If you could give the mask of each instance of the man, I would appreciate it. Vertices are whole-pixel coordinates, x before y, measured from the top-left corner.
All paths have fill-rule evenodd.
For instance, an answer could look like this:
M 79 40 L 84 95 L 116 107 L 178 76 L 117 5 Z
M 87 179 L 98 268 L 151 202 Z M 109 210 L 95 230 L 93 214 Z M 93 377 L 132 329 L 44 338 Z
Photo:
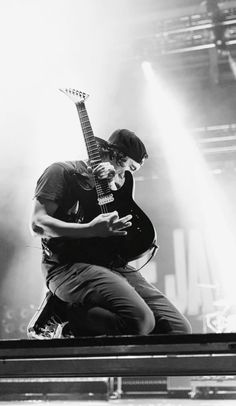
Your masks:
M 114 211 L 95 215 L 88 221 L 84 221 L 86 212 L 90 207 L 91 193 L 94 189 L 96 180 L 107 179 L 111 192 L 115 194 L 127 190 L 127 186 L 132 179 L 132 173 L 140 169 L 147 157 L 146 148 L 136 134 L 123 128 L 114 132 L 107 141 L 97 139 L 98 146 L 102 161 L 92 172 L 88 161 L 58 162 L 48 167 L 39 179 L 36 186 L 32 224 L 33 233 L 41 236 L 43 252 L 42 267 L 49 293 L 28 327 L 28 337 L 33 338 L 72 337 L 85 336 L 135 334 L 140 335 L 189 333 L 191 329 L 187 320 L 159 290 L 147 282 L 140 272 L 128 265 L 127 261 L 120 259 L 106 258 L 105 249 L 101 256 L 94 256 L 96 238 L 102 243 L 100 251 L 106 247 L 113 237 L 126 238 L 132 223 L 132 213 L 127 213 L 121 217 Z M 109 258 L 110 247 L 107 254 Z

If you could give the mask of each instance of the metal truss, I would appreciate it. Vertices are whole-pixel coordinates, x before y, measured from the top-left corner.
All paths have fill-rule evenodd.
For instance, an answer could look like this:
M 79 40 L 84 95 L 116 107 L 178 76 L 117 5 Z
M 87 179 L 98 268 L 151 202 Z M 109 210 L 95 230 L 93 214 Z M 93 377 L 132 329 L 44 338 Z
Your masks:
M 164 55 L 180 53 L 208 49 L 216 47 L 220 49 L 236 44 L 236 7 L 231 7 L 233 8 L 222 9 L 220 13 L 220 18 L 215 18 L 215 14 L 211 12 L 200 14 L 188 15 L 177 18 L 165 19 L 156 23 L 155 32 L 154 34 L 145 38 L 141 38 L 138 42 L 141 53 L 153 52 Z

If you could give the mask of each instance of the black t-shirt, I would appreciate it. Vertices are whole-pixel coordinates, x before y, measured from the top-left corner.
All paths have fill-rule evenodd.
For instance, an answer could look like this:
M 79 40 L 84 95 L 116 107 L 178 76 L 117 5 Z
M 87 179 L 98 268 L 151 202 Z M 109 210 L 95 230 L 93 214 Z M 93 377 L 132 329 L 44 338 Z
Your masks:
M 38 180 L 35 192 L 35 198 L 39 199 L 42 198 L 49 200 L 54 201 L 58 204 L 58 208 L 54 214 L 54 217 L 66 222 L 83 222 L 87 223 L 101 213 L 96 190 L 94 186 L 94 180 L 90 168 L 82 161 L 55 162 L 46 169 Z M 120 239 L 114 246 L 112 241 L 108 248 L 102 240 L 96 247 L 96 241 L 89 239 L 77 239 L 66 237 L 57 237 L 55 238 L 42 238 L 42 269 L 46 279 L 47 285 L 52 278 L 58 278 L 58 284 L 65 278 L 67 273 L 74 263 L 80 262 L 108 266 L 113 265 L 122 266 L 127 262 L 126 257 L 120 256 L 118 244 L 122 244 Z M 132 203 L 133 178 L 130 172 L 126 170 L 125 175 L 125 181 L 121 188 L 112 192 L 114 199 L 115 205 L 109 204 L 110 211 L 117 210 L 117 206 L 116 202 L 119 202 L 119 213 L 121 217 L 131 212 L 128 202 Z M 108 187 L 108 193 L 111 193 L 106 181 L 104 181 L 104 188 Z M 105 190 L 100 182 L 103 191 Z
M 58 208 L 54 215 L 54 217 L 67 222 L 78 222 L 82 220 L 83 216 L 83 208 L 80 204 L 80 199 L 82 192 L 91 191 L 93 188 L 93 183 L 91 177 L 91 173 L 85 162 L 81 161 L 68 161 L 64 162 L 57 162 L 47 167 L 36 183 L 35 198 L 41 198 L 54 201 L 58 204 Z M 54 275 L 58 274 L 60 267 L 64 269 L 65 265 L 69 265 L 80 258 L 80 254 L 77 247 L 77 240 L 73 240 L 68 238 L 56 237 L 58 238 L 42 238 L 42 267 L 47 283 Z
M 82 188 L 89 191 L 93 186 L 90 177 L 90 171 L 84 161 L 66 161 L 64 162 L 57 162 L 52 164 L 48 167 L 46 169 L 40 177 L 37 182 L 35 193 L 35 198 L 43 198 L 57 202 L 62 209 L 64 209 L 66 216 L 66 213 L 78 199 L 78 192 L 75 186 L 79 183 Z

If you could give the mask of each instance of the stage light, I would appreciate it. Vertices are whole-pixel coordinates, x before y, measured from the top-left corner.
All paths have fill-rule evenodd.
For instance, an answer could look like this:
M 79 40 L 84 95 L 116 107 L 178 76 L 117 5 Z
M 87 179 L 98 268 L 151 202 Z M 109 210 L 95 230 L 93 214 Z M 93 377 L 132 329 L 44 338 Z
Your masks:
M 234 289 L 236 278 L 236 237 L 233 224 L 234 220 L 230 211 L 229 204 L 222 190 L 217 183 L 195 141 L 193 137 L 187 129 L 185 122 L 185 107 L 180 101 L 181 95 L 174 95 L 167 83 L 155 73 L 150 63 L 145 61 L 142 65 L 147 87 L 146 105 L 157 142 L 166 161 L 176 198 L 176 203 L 184 219 L 185 225 L 199 229 L 204 239 L 209 265 L 212 270 L 212 282 L 218 284 L 222 287 L 222 294 L 227 302 L 234 304 L 236 299 Z

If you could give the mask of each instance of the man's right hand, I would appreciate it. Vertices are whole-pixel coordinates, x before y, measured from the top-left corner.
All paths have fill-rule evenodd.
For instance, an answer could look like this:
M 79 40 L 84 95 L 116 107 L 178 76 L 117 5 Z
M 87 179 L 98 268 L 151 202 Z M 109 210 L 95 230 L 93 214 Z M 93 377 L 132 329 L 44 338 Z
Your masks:
M 123 230 L 133 225 L 130 221 L 132 219 L 132 215 L 128 215 L 124 217 L 120 218 L 116 210 L 113 212 L 99 215 L 92 220 L 89 224 L 89 228 L 91 232 L 91 237 L 102 237 L 119 236 L 123 236 L 127 235 L 127 231 Z

